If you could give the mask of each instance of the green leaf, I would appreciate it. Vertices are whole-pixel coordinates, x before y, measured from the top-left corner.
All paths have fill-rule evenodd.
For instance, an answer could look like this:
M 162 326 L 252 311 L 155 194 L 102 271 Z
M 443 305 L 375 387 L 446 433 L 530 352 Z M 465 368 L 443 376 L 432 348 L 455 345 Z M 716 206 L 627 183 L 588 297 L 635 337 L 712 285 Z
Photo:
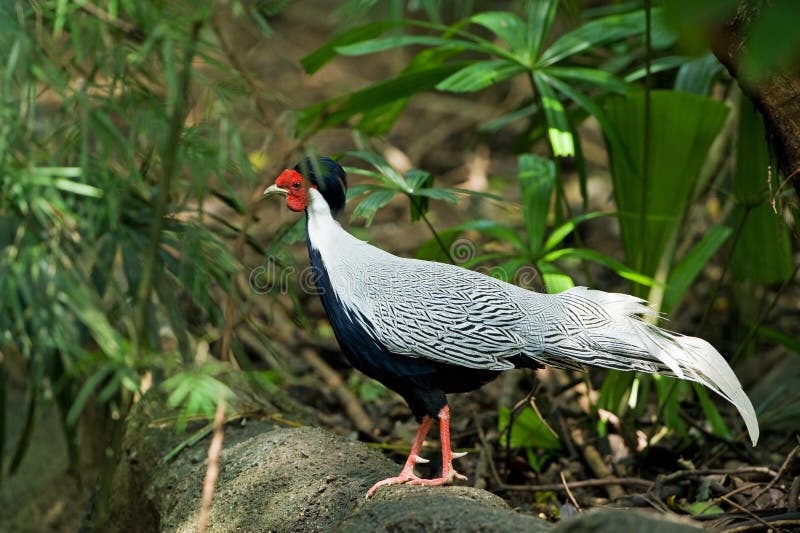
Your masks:
M 409 193 L 413 192 L 406 179 L 381 156 L 373 152 L 363 151 L 350 151 L 345 154 L 362 160 L 370 164 L 378 170 L 379 174 L 370 174 L 384 182 L 385 184 L 393 187 L 398 191 Z M 359 171 L 355 168 L 354 171 Z
M 523 154 L 518 157 L 518 171 L 529 249 L 532 255 L 536 255 L 541 247 L 547 225 L 547 217 L 549 212 L 553 186 L 556 179 L 556 167 L 552 160 L 537 155 Z
M 723 103 L 707 98 L 686 93 L 659 90 L 651 92 L 649 136 L 644 132 L 645 93 L 631 93 L 624 98 L 612 97 L 607 100 L 606 118 L 618 136 L 614 138 L 607 136 L 610 164 L 626 261 L 642 273 L 651 276 L 655 274 L 679 225 L 683 219 L 697 179 L 711 145 L 724 123 L 729 110 Z M 645 150 L 649 155 L 647 179 L 642 180 Z
M 527 118 L 537 113 L 539 109 L 539 106 L 535 104 L 531 104 L 522 107 L 516 110 L 484 123 L 480 126 L 479 131 L 484 132 L 494 133 L 512 123 L 522 119 Z
M 674 378 L 670 378 L 659 375 L 653 375 L 652 378 L 655 385 L 659 402 L 659 411 L 661 414 L 661 422 L 681 436 L 687 435 L 688 429 L 684 420 L 680 415 L 680 399 L 683 395 L 681 391 L 687 387 L 689 382 L 681 381 Z
M 559 4 L 559 0 L 537 0 L 527 2 L 527 6 L 528 16 L 527 25 L 529 61 L 536 59 L 550 32 L 557 10 Z
M 601 387 L 597 404 L 598 408 L 604 409 L 615 413 L 619 413 L 624 408 L 623 401 L 628 394 L 636 376 L 635 372 L 609 371 L 606 375 Z
M 549 251 L 553 249 L 565 239 L 568 235 L 574 231 L 579 224 L 585 221 L 604 216 L 613 215 L 609 212 L 601 212 L 599 211 L 587 213 L 574 217 L 553 230 L 545 242 L 542 248 L 543 251 Z
M 687 62 L 687 58 L 683 56 L 668 56 L 664 57 L 656 58 L 652 61 L 650 70 L 651 74 L 662 72 L 680 67 Z M 624 76 L 624 81 L 630 83 L 641 79 L 645 77 L 647 72 L 645 67 L 639 67 L 628 74 Z
M 770 205 L 781 178 L 770 175 L 770 157 L 763 120 L 748 98 L 742 98 L 738 134 L 738 147 L 736 159 L 736 170 L 733 181 L 733 192 L 739 204 L 732 214 L 731 227 L 738 227 L 745 217 L 740 235 L 733 250 L 731 269 L 735 280 L 761 283 L 772 283 L 784 281 L 793 273 L 793 260 L 789 233 L 780 211 Z
M 710 423 L 713 434 L 724 439 L 732 439 L 732 435 L 729 429 L 725 423 L 716 405 L 712 400 L 705 387 L 696 383 L 692 383 L 693 388 L 697 396 L 703 410 L 706 420 Z
M 645 29 L 645 15 L 643 9 L 623 14 L 606 16 L 586 23 L 562 36 L 543 52 L 537 63 L 538 66 L 548 66 L 581 52 L 599 45 L 612 42 L 643 33 Z M 652 17 L 658 16 L 661 12 L 660 8 L 653 8 Z
M 433 237 L 429 239 L 419 247 L 414 257 L 419 259 L 444 263 L 450 263 L 450 258 L 448 254 L 457 238 L 463 231 L 457 227 L 453 227 L 438 231 L 439 240 Z
M 433 47 L 440 46 L 447 46 L 456 49 L 475 49 L 482 50 L 472 43 L 440 37 L 436 37 L 419 35 L 399 35 L 388 37 L 364 41 L 336 48 L 336 52 L 342 55 L 349 56 L 356 56 L 394 49 L 412 45 L 420 45 Z
M 550 76 L 575 81 L 584 82 L 601 88 L 609 92 L 613 92 L 624 95 L 629 91 L 630 87 L 627 83 L 610 73 L 598 69 L 574 67 L 547 67 L 541 71 Z
M 675 90 L 696 94 L 709 97 L 713 83 L 724 71 L 724 67 L 710 51 L 709 53 L 702 57 L 685 63 L 681 66 L 675 80 Z
M 418 93 L 434 89 L 437 84 L 469 63 L 463 62 L 454 62 L 429 68 L 405 72 L 389 80 L 371 85 L 366 88 L 342 97 L 334 98 L 308 107 L 301 110 L 298 120 L 298 135 L 306 132 L 313 127 L 318 129 L 327 128 L 341 124 L 357 114 L 369 112 L 380 106 L 386 105 Z
M 526 27 L 522 20 L 513 13 L 509 11 L 497 11 L 495 12 L 483 12 L 472 16 L 469 20 L 474 23 L 482 26 L 494 33 L 509 46 L 510 49 L 514 54 L 524 58 L 527 53 L 527 42 Z
M 312 74 L 316 72 L 331 60 L 337 56 L 336 49 L 351 44 L 360 42 L 374 38 L 393 28 L 399 27 L 399 23 L 383 21 L 371 23 L 351 29 L 340 35 L 335 37 L 329 41 L 323 46 L 301 59 L 301 63 L 307 73 Z
M 800 354 L 800 339 L 782 332 L 776 329 L 761 325 L 758 330 L 758 335 L 763 338 L 772 342 L 780 345 L 797 354 Z M 756 327 L 756 323 L 748 323 L 748 327 L 752 328 Z
M 438 90 L 456 92 L 474 92 L 526 71 L 524 67 L 516 63 L 506 60 L 489 60 L 476 62 L 456 72 L 435 86 Z
M 605 112 L 595 101 L 568 84 L 556 78 L 549 77 L 542 72 L 540 76 L 550 85 L 580 106 L 596 119 L 601 126 L 603 132 L 610 142 L 621 144 L 620 134 L 617 131 L 615 124 L 608 119 Z M 630 158 L 623 153 L 621 164 L 628 164 L 629 167 L 633 168 Z
M 490 220 L 473 220 L 454 227 L 463 232 L 469 230 L 477 231 L 498 240 L 512 245 L 517 251 L 526 252 L 528 248 L 526 243 L 515 229 L 508 225 Z
M 549 294 L 556 294 L 567 290 L 575 286 L 575 285 L 571 277 L 559 269 L 551 263 L 541 261 L 537 263 L 537 269 L 541 272 L 546 289 Z
M 550 450 L 557 450 L 561 448 L 561 442 L 535 410 L 527 406 L 517 414 L 513 421 L 513 426 L 508 431 L 504 431 L 510 423 L 510 410 L 506 407 L 500 407 L 498 414 L 498 429 L 503 432 L 499 440 L 501 445 L 505 447 L 509 445 L 509 432 L 510 434 L 510 448 L 532 448 Z
M 699 243 L 695 246 L 677 263 L 673 267 L 669 275 L 664 295 L 662 307 L 663 312 L 668 313 L 673 310 L 679 302 L 683 295 L 716 252 L 727 240 L 733 232 L 727 226 L 715 225 L 708 229 Z
M 564 248 L 549 252 L 541 258 L 541 261 L 548 262 L 552 262 L 566 257 L 570 257 L 593 261 L 610 269 L 622 278 L 627 279 L 646 286 L 651 286 L 656 283 L 652 278 L 638 272 L 618 261 L 608 256 L 594 250 L 579 248 Z
M 562 104 L 548 83 L 548 79 L 541 72 L 534 72 L 533 78 L 541 99 L 545 114 L 548 130 L 548 134 L 553 153 L 557 157 L 571 157 L 575 155 L 574 141 L 566 112 Z
M 687 504 L 681 506 L 681 509 L 693 516 L 707 516 L 720 514 L 724 514 L 724 510 L 717 504 L 711 501 L 700 501 Z
M 88 378 L 84 381 L 72 405 L 67 414 L 66 421 L 69 426 L 73 426 L 77 422 L 84 407 L 91 395 L 108 376 L 112 374 L 113 368 L 109 363 L 99 368 Z
M 398 191 L 388 190 L 382 190 L 371 194 L 362 200 L 354 210 L 351 217 L 352 221 L 362 216 L 366 221 L 366 226 L 370 226 L 378 210 L 390 202 L 396 195 Z

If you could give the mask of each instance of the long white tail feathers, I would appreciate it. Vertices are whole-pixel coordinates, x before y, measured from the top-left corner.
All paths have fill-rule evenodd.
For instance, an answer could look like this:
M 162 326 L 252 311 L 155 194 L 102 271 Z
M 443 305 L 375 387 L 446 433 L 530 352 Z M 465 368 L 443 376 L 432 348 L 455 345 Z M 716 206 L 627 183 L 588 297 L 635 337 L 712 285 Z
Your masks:
M 643 321 L 638 316 L 655 313 L 643 300 L 629 295 L 604 292 L 577 287 L 556 295 L 549 310 L 554 316 L 549 317 L 550 324 L 556 324 L 557 332 L 551 328 L 545 338 L 544 353 L 538 357 L 548 364 L 571 366 L 577 363 L 621 370 L 628 370 L 673 376 L 697 382 L 716 392 L 735 406 L 745 422 L 753 447 L 757 444 L 759 433 L 758 421 L 752 404 L 728 363 L 714 347 L 704 340 L 670 332 Z

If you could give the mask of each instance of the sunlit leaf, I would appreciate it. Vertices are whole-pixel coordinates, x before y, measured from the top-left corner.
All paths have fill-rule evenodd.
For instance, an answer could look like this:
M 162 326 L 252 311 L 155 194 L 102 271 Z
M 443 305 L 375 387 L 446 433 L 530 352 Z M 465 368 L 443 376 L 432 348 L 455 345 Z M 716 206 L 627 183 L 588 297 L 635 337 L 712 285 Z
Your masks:
M 540 72 L 534 72 L 533 78 L 541 100 L 547 121 L 548 135 L 554 155 L 558 157 L 570 157 L 575 155 L 574 143 L 568 118 L 562 103 L 560 102 L 552 88 L 548 84 L 547 80 Z
M 668 314 L 679 302 L 683 295 L 716 252 L 730 237 L 732 230 L 725 226 L 714 225 L 708 229 L 699 243 L 695 246 L 679 261 L 673 267 L 669 275 L 662 305 L 662 310 Z
M 552 160 L 536 155 L 524 154 L 518 157 L 518 171 L 529 249 L 534 256 L 540 250 L 545 233 L 553 188 L 556 178 L 556 167 Z
M 505 60 L 489 60 L 476 62 L 456 72 L 436 85 L 437 90 L 456 92 L 473 92 L 505 80 L 526 70 L 521 65 Z

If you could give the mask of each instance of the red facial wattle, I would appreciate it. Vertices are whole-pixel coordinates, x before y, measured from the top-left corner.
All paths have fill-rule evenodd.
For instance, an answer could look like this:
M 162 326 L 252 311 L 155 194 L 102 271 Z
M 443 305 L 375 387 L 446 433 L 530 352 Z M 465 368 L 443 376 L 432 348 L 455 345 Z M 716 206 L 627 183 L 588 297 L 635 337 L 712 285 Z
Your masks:
M 289 209 L 296 212 L 304 211 L 308 205 L 308 198 L 307 185 L 302 175 L 295 170 L 285 169 L 278 177 L 274 184 L 287 191 L 286 204 Z

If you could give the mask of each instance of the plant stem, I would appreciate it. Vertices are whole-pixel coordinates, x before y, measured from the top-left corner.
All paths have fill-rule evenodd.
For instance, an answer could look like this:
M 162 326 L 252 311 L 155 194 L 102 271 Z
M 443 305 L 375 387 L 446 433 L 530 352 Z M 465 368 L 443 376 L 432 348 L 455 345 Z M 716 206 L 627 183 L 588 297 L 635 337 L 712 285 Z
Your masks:
M 449 249 L 445 244 L 426 215 L 417 203 L 417 199 L 410 194 L 407 194 L 412 207 L 417 215 L 424 221 L 443 252 L 446 256 L 451 264 L 456 264 L 451 254 Z
M 792 273 L 781 285 L 777 290 L 769 303 L 760 313 L 755 323 L 750 329 L 747 335 L 731 358 L 730 363 L 732 365 L 740 358 L 747 346 L 759 331 L 760 327 L 775 307 L 780 296 L 783 292 L 794 279 L 800 269 L 800 264 L 797 264 Z
M 156 268 L 159 262 L 159 253 L 161 246 L 161 237 L 168 200 L 174 178 L 178 171 L 178 154 L 181 134 L 187 112 L 193 59 L 202 22 L 197 20 L 191 28 L 190 39 L 185 50 L 182 70 L 175 105 L 170 122 L 170 127 L 162 155 L 163 161 L 163 173 L 154 207 L 153 221 L 150 227 L 149 246 L 145 253 L 142 275 L 137 291 L 136 307 L 134 312 L 135 356 L 139 358 L 146 338 L 147 316 Z
M 652 35 L 651 4 L 650 0 L 645 0 L 644 4 L 645 8 L 645 88 L 644 111 L 644 140 L 642 158 L 642 182 L 639 219 L 639 251 L 637 259 L 637 270 L 642 271 L 647 258 L 646 250 L 647 206 L 650 167 L 651 111 L 651 41 Z
M 728 256 L 726 259 L 721 275 L 710 296 L 705 307 L 702 317 L 696 330 L 694 335 L 699 336 L 702 331 L 711 310 L 728 271 L 732 263 L 734 249 L 741 235 L 744 225 L 753 206 L 747 205 L 740 221 L 735 230 L 732 240 Z

